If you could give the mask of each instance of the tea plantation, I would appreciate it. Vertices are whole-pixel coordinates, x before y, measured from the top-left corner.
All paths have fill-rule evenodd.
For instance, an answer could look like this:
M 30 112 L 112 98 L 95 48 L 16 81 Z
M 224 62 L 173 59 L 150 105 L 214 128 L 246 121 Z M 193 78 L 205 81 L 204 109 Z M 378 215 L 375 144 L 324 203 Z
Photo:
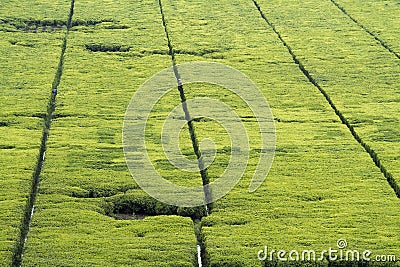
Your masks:
M 198 0 L 99 0 L 57 0 L 27 1 L 5 0 L 0 5 L 0 266 L 203 266 L 207 267 L 240 266 L 400 266 L 400 168 L 400 2 L 396 0 L 325 0 L 321 1 L 243 0 L 202 1 Z M 276 137 L 273 163 L 265 180 L 255 192 L 249 192 L 249 186 L 259 165 L 269 164 L 258 160 L 265 151 L 256 114 L 240 96 L 219 85 L 201 82 L 185 84 L 185 73 L 182 74 L 183 86 L 177 84 L 154 104 L 146 122 L 145 138 L 147 154 L 155 169 L 167 181 L 182 186 L 192 187 L 215 183 L 228 167 L 235 148 L 224 125 L 210 118 L 197 117 L 187 124 L 183 115 L 175 119 L 184 122 L 177 143 L 184 158 L 197 162 L 213 162 L 206 170 L 192 172 L 173 165 L 165 153 L 162 132 L 170 112 L 184 101 L 209 98 L 222 102 L 237 114 L 247 133 L 249 144 L 249 158 L 242 178 L 227 195 L 206 206 L 194 207 L 179 207 L 162 203 L 146 193 L 135 180 L 135 171 L 129 170 L 124 156 L 123 131 L 127 108 L 133 96 L 147 80 L 164 69 L 181 64 L 198 61 L 219 63 L 237 69 L 255 83 L 267 101 L 272 112 Z M 204 148 L 203 140 L 212 140 L 215 145 L 215 159 Z M 138 171 L 144 163 L 140 157 L 135 163 Z M 337 258 L 329 257 L 333 249 Z

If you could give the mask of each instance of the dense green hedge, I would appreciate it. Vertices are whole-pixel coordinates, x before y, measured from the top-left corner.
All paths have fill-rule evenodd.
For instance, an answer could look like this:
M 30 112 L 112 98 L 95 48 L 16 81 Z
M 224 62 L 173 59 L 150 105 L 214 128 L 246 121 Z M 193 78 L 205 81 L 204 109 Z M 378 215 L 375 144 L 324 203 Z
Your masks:
M 1 75 L 0 86 L 0 100 L 2 104 L 0 108 L 0 167 L 1 171 L 0 188 L 0 197 L 1 201 L 0 210 L 1 215 L 0 222 L 0 265 L 5 266 L 11 265 L 13 255 L 16 245 L 19 241 L 23 218 L 26 211 L 26 203 L 31 190 L 32 178 L 37 164 L 45 115 L 51 89 L 51 85 L 59 57 L 63 34 L 62 32 L 42 33 L 31 35 L 21 32 L 9 33 L 8 29 L 12 21 L 27 21 L 38 14 L 43 6 L 56 6 L 61 9 L 63 8 L 59 1 L 43 2 L 41 7 L 37 5 L 26 8 L 26 3 L 8 1 L 0 6 L 0 71 Z M 53 12 L 52 20 L 62 20 L 61 13 Z M 70 8 L 67 3 L 66 8 Z
M 321 250 L 336 246 L 338 238 L 346 238 L 351 249 L 369 248 L 376 253 L 396 254 L 399 241 L 395 234 L 400 219 L 396 210 L 398 199 L 387 179 L 391 182 L 390 176 L 379 167 L 381 162 L 395 176 L 397 171 L 388 161 L 391 154 L 395 154 L 397 142 L 388 144 L 386 153 L 380 153 L 383 142 L 373 142 L 368 137 L 368 130 L 386 120 L 386 127 L 396 130 L 397 114 L 393 112 L 376 114 L 376 110 L 369 111 L 368 105 L 377 106 L 380 98 L 392 99 L 399 80 L 389 73 L 389 66 L 398 69 L 391 54 L 383 50 L 357 25 L 350 25 L 349 20 L 329 0 L 317 4 L 312 2 L 256 1 L 275 28 L 276 32 L 262 17 L 253 1 L 220 1 L 214 6 L 199 1 L 189 2 L 163 1 L 166 20 L 171 30 L 170 37 L 174 48 L 182 50 L 200 50 L 208 46 L 223 51 L 218 61 L 237 68 L 245 73 L 260 87 L 272 108 L 276 121 L 278 143 L 273 166 L 263 186 L 253 193 L 248 193 L 248 186 L 258 160 L 256 152 L 251 158 L 248 169 L 241 181 L 230 194 L 215 203 L 211 216 L 202 219 L 202 229 L 211 266 L 263 266 L 264 262 L 257 260 L 257 252 L 265 246 L 275 249 L 296 250 L 309 249 Z M 220 147 L 229 146 L 229 141 L 221 139 L 222 131 L 207 123 L 195 123 L 199 139 L 206 137 L 220 141 Z M 201 87 L 201 94 L 222 100 L 240 112 L 240 101 L 233 98 L 227 99 L 226 92 L 219 88 Z M 218 164 L 207 171 L 211 177 L 218 178 L 222 170 L 220 166 L 229 160 L 229 155 L 218 154 Z M 383 96 L 365 83 L 373 84 L 377 78 L 383 83 L 391 81 Z M 211 56 L 200 57 L 177 54 L 177 63 L 202 59 L 217 60 Z M 257 135 L 253 124 L 248 123 L 252 149 L 257 147 Z M 372 67 L 377 58 L 382 69 L 378 70 Z M 350 129 L 343 123 L 342 117 L 349 121 Z M 290 47 L 296 58 L 291 55 L 285 45 Z M 366 123 L 353 125 L 355 119 Z M 315 85 L 327 91 L 325 96 Z M 337 107 L 335 111 L 327 100 L 331 101 Z M 193 97 L 199 89 L 193 86 Z M 293 265 L 308 265 L 303 262 L 297 262 Z M 397 104 L 391 101 L 391 105 L 397 110 Z M 371 63 L 365 70 L 365 62 Z M 285 42 L 279 39 L 277 32 Z M 342 118 L 336 115 L 341 112 Z M 320 263 L 327 266 L 328 262 Z
M 56 86 L 59 90 L 34 215 L 24 253 L 23 266 L 196 266 L 196 244 L 201 243 L 205 266 L 376 266 L 360 262 L 295 262 L 259 261 L 256 253 L 265 246 L 274 249 L 295 250 L 335 248 L 338 238 L 346 238 L 349 249 L 370 249 L 376 254 L 398 254 L 399 240 L 397 236 L 399 227 L 398 200 L 392 189 L 398 194 L 399 109 L 397 96 L 399 61 L 359 25 L 364 25 L 394 50 L 398 50 L 398 6 L 393 2 L 335 0 L 360 22 L 356 24 L 330 1 L 308 2 L 257 0 L 258 8 L 253 1 L 162 1 L 164 14 L 177 63 L 198 60 L 218 61 L 241 70 L 259 86 L 270 104 L 275 117 L 278 138 L 274 164 L 264 184 L 254 193 L 248 193 L 248 186 L 258 162 L 260 139 L 253 115 L 240 98 L 217 86 L 200 84 L 185 85 L 187 99 L 203 96 L 219 99 L 235 110 L 242 117 L 249 136 L 251 149 L 249 165 L 242 180 L 226 197 L 214 203 L 211 215 L 205 218 L 205 208 L 179 208 L 159 203 L 138 188 L 126 167 L 122 151 L 121 130 L 126 107 L 135 91 L 145 80 L 172 63 L 157 1 L 107 1 L 101 4 L 92 0 L 76 1 L 67 45 L 62 46 L 66 16 L 70 10 L 69 1 L 22 1 L 11 0 L 0 7 L 1 96 L 0 135 L 0 166 L 2 178 L 0 182 L 0 227 L 0 265 L 10 265 L 14 247 L 17 243 L 38 153 L 50 90 Z M 148 125 L 147 143 L 149 155 L 157 169 L 165 178 L 177 184 L 195 186 L 202 183 L 200 174 L 181 171 L 171 166 L 162 153 L 160 135 L 163 119 L 180 101 L 178 91 L 171 91 L 155 106 Z M 222 174 L 229 161 L 231 145 L 223 127 L 212 121 L 198 118 L 193 122 L 198 140 L 210 138 L 215 140 L 218 153 L 214 163 L 207 171 L 211 183 Z M 181 150 L 189 158 L 194 158 L 192 145 L 186 128 L 180 137 Z M 63 76 L 57 70 L 59 55 L 64 49 Z M 135 215 L 137 220 L 118 220 Z
M 145 51 L 162 50 L 165 44 L 163 30 L 159 24 L 147 18 L 159 16 L 155 3 L 133 2 L 129 3 L 116 1 L 101 6 L 92 1 L 76 1 L 73 21 L 99 21 L 109 18 L 129 26 L 121 28 L 96 26 L 90 29 L 73 25 L 68 37 L 63 74 L 58 90 L 56 109 L 47 145 L 46 160 L 42 174 L 32 223 L 23 259 L 23 266 L 120 266 L 124 265 L 139 266 L 193 266 L 197 261 L 196 238 L 192 219 L 198 216 L 199 211 L 168 206 L 156 201 L 139 189 L 128 171 L 122 151 L 121 132 L 125 110 L 132 96 L 142 83 L 156 72 L 170 65 L 169 55 L 145 54 L 141 57 L 125 57 L 117 53 L 93 53 L 87 50 L 85 44 L 115 44 L 122 47 L 130 47 L 138 53 Z M 151 154 L 161 154 L 155 140 Z M 120 220 L 136 213 L 138 220 Z M 175 170 L 166 170 L 170 177 L 175 177 Z M 87 30 L 93 31 L 87 36 Z M 153 124 L 158 124 L 156 117 Z

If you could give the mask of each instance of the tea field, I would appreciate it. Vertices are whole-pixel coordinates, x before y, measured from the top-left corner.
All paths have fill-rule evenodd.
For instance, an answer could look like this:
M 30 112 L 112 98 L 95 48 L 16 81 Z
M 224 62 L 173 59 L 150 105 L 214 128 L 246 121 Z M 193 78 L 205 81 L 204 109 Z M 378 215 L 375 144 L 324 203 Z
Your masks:
M 399 266 L 400 252 L 400 168 L 400 20 L 400 2 L 396 0 L 326 0 L 320 1 L 244 0 L 144 0 L 138 1 L 108 0 L 57 0 L 27 1 L 5 0 L 0 5 L 0 220 L 0 266 L 7 266 L 276 266 Z M 196 161 L 196 148 L 203 152 L 202 161 L 210 160 L 201 142 L 207 138 L 215 143 L 215 158 L 206 171 L 192 172 L 175 167 L 164 153 L 161 137 L 165 120 L 185 97 L 188 101 L 206 97 L 220 101 L 239 115 L 249 138 L 249 159 L 242 178 L 228 194 L 207 207 L 176 207 L 157 201 L 140 188 L 132 176 L 124 156 L 122 131 L 128 105 L 140 86 L 155 74 L 173 65 L 197 61 L 221 63 L 239 70 L 255 83 L 267 100 L 273 115 L 276 134 L 275 157 L 266 179 L 256 191 L 249 193 L 249 186 L 264 150 L 256 116 L 243 99 L 222 86 L 198 82 L 172 88 L 154 106 L 146 124 L 146 149 L 153 166 L 166 180 L 181 186 L 198 186 L 215 182 L 228 166 L 234 148 L 224 125 L 208 118 L 194 118 L 189 127 L 185 126 L 177 137 L 180 149 L 185 158 Z M 369 251 L 371 262 L 351 260 L 331 260 L 321 253 L 338 248 L 339 240 L 346 242 L 341 251 Z M 278 259 L 280 250 L 286 251 L 286 261 Z M 302 250 L 310 257 L 303 261 Z M 137 160 L 137 169 L 144 162 Z M 317 252 L 314 260 L 310 251 Z

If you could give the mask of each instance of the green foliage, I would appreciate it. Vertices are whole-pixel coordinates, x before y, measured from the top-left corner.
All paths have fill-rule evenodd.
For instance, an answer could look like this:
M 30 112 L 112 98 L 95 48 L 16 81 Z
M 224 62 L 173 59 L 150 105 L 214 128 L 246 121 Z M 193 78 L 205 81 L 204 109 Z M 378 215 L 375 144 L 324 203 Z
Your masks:
M 396 159 L 393 155 L 400 153 L 400 143 L 389 132 L 385 134 L 387 129 L 395 130 L 399 128 L 398 84 L 400 69 L 397 58 L 380 44 L 376 39 L 367 32 L 365 27 L 385 42 L 391 48 L 399 54 L 399 48 L 396 41 L 400 35 L 397 16 L 400 8 L 394 1 L 336 1 L 353 17 L 357 20 L 358 24 L 352 21 L 345 15 L 330 1 L 325 2 L 314 9 L 314 5 L 310 3 L 303 5 L 297 2 L 285 7 L 285 1 L 276 1 L 272 3 L 264 1 L 257 1 L 280 33 L 285 35 L 285 39 L 304 66 L 329 96 L 339 110 L 355 129 L 359 136 L 374 152 L 370 157 L 379 157 L 382 163 L 393 177 L 400 177 L 400 173 Z M 304 38 L 305 31 L 310 36 L 318 36 L 318 38 Z M 280 13 L 279 19 L 273 14 Z M 399 183 L 399 178 L 393 178 Z M 310 8 L 315 11 L 309 13 Z M 354 124 L 350 122 L 363 122 Z
M 0 209 L 1 216 L 0 223 L 2 231 L 0 233 L 0 265 L 7 266 L 11 264 L 14 248 L 19 241 L 20 231 L 23 227 L 22 221 L 27 212 L 25 208 L 31 189 L 32 180 L 38 157 L 48 97 L 51 89 L 51 82 L 54 76 L 54 68 L 57 64 L 62 35 L 58 33 L 43 33 L 33 36 L 28 36 L 22 33 L 1 33 L 0 42 L 0 70 L 2 78 L 0 82 L 0 100 L 2 104 L 0 110 L 0 119 L 1 123 L 0 132 L 0 167 L 1 171 L 0 192 L 0 198 L 2 202 Z M 0 17 L 6 14 L 1 10 Z
M 109 199 L 110 202 L 113 203 L 114 209 L 114 213 L 141 214 L 149 216 L 162 215 L 172 215 L 177 214 L 177 207 L 164 204 L 147 195 L 147 194 L 142 193 L 128 192 L 127 194 L 121 195 L 116 196 Z
M 393 67 L 398 74 L 396 61 L 391 54 L 384 51 L 357 25 L 350 25 L 346 18 L 329 1 L 317 5 L 313 2 L 257 1 L 277 30 L 297 56 L 298 61 L 294 61 L 273 30 L 261 17 L 253 2 L 221 1 L 212 6 L 199 1 L 162 1 L 172 45 L 175 49 L 184 50 L 212 47 L 224 51 L 221 62 L 237 68 L 247 74 L 263 91 L 277 120 L 276 124 L 278 141 L 274 164 L 264 185 L 250 195 L 247 189 L 257 162 L 257 140 L 251 144 L 253 154 L 244 177 L 231 193 L 215 203 L 211 215 L 202 219 L 205 246 L 212 266 L 232 265 L 259 266 L 263 263 L 257 259 L 257 251 L 265 245 L 275 249 L 311 249 L 322 250 L 330 246 L 334 247 L 338 238 L 345 237 L 354 249 L 367 247 L 377 253 L 396 253 L 399 242 L 393 231 L 399 223 L 396 208 L 398 201 L 389 185 L 382 177 L 384 172 L 375 166 L 369 155 L 375 155 L 374 162 L 386 157 L 390 154 L 396 154 L 397 148 L 391 143 L 383 154 L 372 152 L 382 148 L 381 143 L 372 142 L 360 125 L 350 131 L 341 122 L 326 100 L 332 101 L 348 120 L 371 121 L 377 126 L 383 119 L 390 129 L 397 129 L 398 105 L 393 102 L 389 105 L 396 108 L 389 111 L 377 106 L 379 99 L 394 99 L 396 78 L 387 71 Z M 223 133 L 210 127 L 208 131 L 201 131 L 202 123 L 195 123 L 199 140 L 206 137 L 218 141 Z M 301 71 L 298 66 L 299 60 L 315 80 L 327 92 L 326 99 Z M 216 88 L 215 92 L 202 87 L 202 93 L 213 98 L 223 99 L 224 92 Z M 194 60 L 205 59 L 196 56 L 177 55 L 177 64 Z M 218 164 L 207 169 L 210 176 L 219 177 Z M 360 141 L 365 142 L 365 149 L 355 140 L 351 131 L 357 131 Z M 387 165 L 389 172 L 398 172 L 393 165 Z M 226 162 L 228 155 L 218 153 L 219 157 Z M 381 72 L 374 68 L 374 64 L 381 64 Z M 227 105 L 235 107 L 239 101 L 234 101 Z M 377 78 L 380 86 L 372 87 Z M 392 245 L 386 245 L 388 236 Z M 373 107 L 374 111 L 369 111 L 368 105 Z
M 194 220 L 199 220 L 203 217 L 207 215 L 207 214 L 206 210 L 204 206 L 199 206 L 201 207 L 194 207 L 190 208 L 184 207 L 179 207 L 177 210 L 177 214 L 180 216 L 186 217 L 190 217 Z M 196 234 L 196 235 L 197 236 L 199 233 Z
M 86 44 L 85 46 L 87 50 L 94 52 L 129 52 L 130 48 L 131 47 L 124 47 L 120 45 L 111 45 L 93 44 Z
M 167 206 L 157 201 L 138 189 L 126 166 L 122 151 L 121 136 L 121 129 L 126 107 L 135 90 L 151 75 L 169 65 L 168 56 L 121 57 L 118 53 L 92 53 L 85 49 L 86 31 L 92 31 L 89 43 L 114 44 L 125 46 L 129 41 L 129 47 L 140 47 L 144 50 L 163 50 L 163 39 L 162 30 L 154 32 L 157 42 L 149 36 L 136 28 L 137 24 L 131 20 L 129 11 L 134 10 L 134 17 L 143 21 L 140 26 L 152 28 L 153 21 L 144 19 L 149 16 L 146 10 L 156 17 L 158 13 L 153 4 L 143 7 L 141 3 L 135 3 L 118 13 L 113 13 L 113 19 L 126 23 L 129 27 L 116 28 L 96 25 L 90 28 L 73 25 L 68 37 L 61 82 L 58 86 L 56 113 L 51 125 L 50 135 L 47 145 L 46 160 L 42 174 L 35 211 L 23 259 L 23 266 L 119 266 L 128 264 L 135 266 L 192 266 L 196 260 L 196 238 L 193 232 L 193 223 L 191 219 L 176 216 L 178 207 Z M 110 9 L 120 6 L 116 1 L 93 9 L 93 1 L 77 1 L 72 22 L 77 21 L 98 21 L 108 17 L 104 14 Z M 135 213 L 146 216 L 141 220 L 116 220 L 118 213 Z
M 255 193 L 248 193 L 248 186 L 257 165 L 261 142 L 254 115 L 242 100 L 223 88 L 199 83 L 185 86 L 185 98 L 208 97 L 219 100 L 230 106 L 242 118 L 250 139 L 250 159 L 244 176 L 231 193 L 214 204 L 208 217 L 204 208 L 185 208 L 165 205 L 147 195 L 134 181 L 126 166 L 121 143 L 121 130 L 126 107 L 137 88 L 155 73 L 172 65 L 157 1 L 107 1 L 80 0 L 75 2 L 74 16 L 68 19 L 71 1 L 26 1 L 8 0 L 0 5 L 0 103 L 0 235 L 0 266 L 11 265 L 13 249 L 26 225 L 20 224 L 30 211 L 26 206 L 40 149 L 47 147 L 45 165 L 40 177 L 40 185 L 22 266 L 196 266 L 196 244 L 201 244 L 204 266 L 382 266 L 360 262 L 262 262 L 257 259 L 257 252 L 265 246 L 275 249 L 314 249 L 318 251 L 334 247 L 338 238 L 346 238 L 350 249 L 371 250 L 376 254 L 397 254 L 400 243 L 397 233 L 400 224 L 398 201 L 388 183 L 395 189 L 399 182 L 399 72 L 398 60 L 360 26 L 363 25 L 398 53 L 399 26 L 398 13 L 400 6 L 394 1 L 363 1 L 335 0 L 360 23 L 354 23 L 330 1 L 310 1 L 256 0 L 271 25 L 262 18 L 253 1 L 161 1 L 177 63 L 198 60 L 217 61 L 239 69 L 251 78 L 263 92 L 274 113 L 278 138 L 274 164 L 266 181 Z M 173 90 L 164 96 L 155 106 L 147 124 L 146 141 L 149 156 L 157 170 L 167 180 L 183 186 L 197 186 L 203 183 L 200 174 L 182 171 L 171 165 L 163 153 L 160 133 L 166 116 L 180 101 L 178 90 Z M 202 152 L 201 139 L 211 138 L 216 146 L 217 154 L 206 175 L 210 182 L 218 179 L 228 165 L 232 147 L 225 129 L 216 122 L 206 118 L 195 118 L 193 124 Z M 180 134 L 179 145 L 186 158 L 195 160 L 189 129 L 184 128 Z M 51 128 L 47 144 L 41 141 L 43 127 Z M 57 102 L 50 102 L 50 90 L 58 87 Z M 67 24 L 71 27 L 68 37 L 64 39 Z M 50 113 L 56 109 L 50 126 Z
M 395 51 L 399 56 L 400 46 L 397 41 L 400 37 L 400 23 L 398 19 L 398 15 L 400 11 L 400 6 L 398 1 L 375 1 L 369 0 L 367 1 L 335 0 L 343 9 L 361 25 L 377 36 L 388 46 Z

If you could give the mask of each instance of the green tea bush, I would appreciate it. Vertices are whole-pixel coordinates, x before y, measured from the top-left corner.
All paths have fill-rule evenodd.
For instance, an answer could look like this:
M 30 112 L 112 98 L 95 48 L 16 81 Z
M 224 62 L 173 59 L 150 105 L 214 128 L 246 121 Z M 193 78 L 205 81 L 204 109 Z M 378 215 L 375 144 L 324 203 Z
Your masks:
M 85 46 L 87 50 L 91 51 L 92 52 L 129 52 L 131 48 L 130 47 L 126 47 L 119 45 L 111 45 L 93 44 L 86 44 Z

